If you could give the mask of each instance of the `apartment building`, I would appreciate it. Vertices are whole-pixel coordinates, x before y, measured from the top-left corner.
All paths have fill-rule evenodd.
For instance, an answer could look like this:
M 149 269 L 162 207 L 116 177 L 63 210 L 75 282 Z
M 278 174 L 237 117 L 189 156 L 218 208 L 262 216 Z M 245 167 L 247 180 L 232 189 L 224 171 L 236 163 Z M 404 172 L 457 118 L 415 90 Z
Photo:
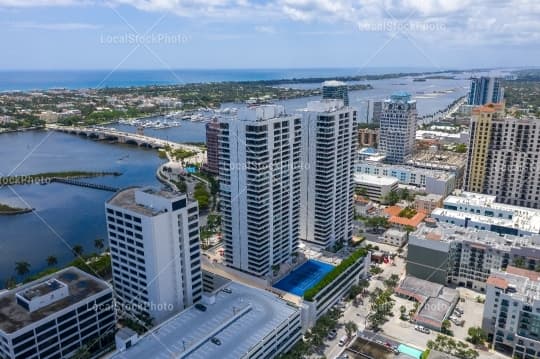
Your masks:
M 511 265 L 518 266 L 528 269 L 540 269 L 540 235 L 522 237 L 510 235 L 500 235 L 489 231 L 470 228 L 462 228 L 451 224 L 430 222 L 420 226 L 418 230 L 409 234 L 408 254 L 406 267 L 407 273 L 415 277 L 443 284 L 451 283 L 473 289 L 481 292 L 485 291 L 486 281 L 492 271 L 497 270 L 503 270 Z
M 219 175 L 219 158 L 218 145 L 219 125 L 218 120 L 214 119 L 205 125 L 206 131 L 207 162 L 204 166 L 204 169 L 208 172 L 214 175 Z
M 201 299 L 202 291 L 202 281 L 200 252 L 198 206 L 197 202 L 189 200 L 186 195 L 152 188 L 129 188 L 115 194 L 106 204 L 106 212 L 109 243 L 111 252 L 113 281 L 117 302 L 121 313 L 130 316 L 147 316 L 153 319 L 155 323 L 159 323 Z
M 283 106 L 267 105 L 240 111 L 237 117 L 220 118 L 219 153 L 220 193 L 222 220 L 222 232 L 225 250 L 224 255 L 227 265 L 254 275 L 263 276 L 271 273 L 273 266 L 291 262 L 292 256 L 297 250 L 298 244 L 300 205 L 302 120 L 300 115 L 286 115 Z
M 97 352 L 113 343 L 116 321 L 112 289 L 107 283 L 74 267 L 70 267 L 10 290 L 0 293 L 0 357 L 8 359 L 71 358 L 83 346 L 88 345 L 89 354 Z
M 456 187 L 456 177 L 453 172 L 447 171 L 419 168 L 413 166 L 405 165 L 388 164 L 377 161 L 364 160 L 357 163 L 355 167 L 356 174 L 363 174 L 379 176 L 388 176 L 396 178 L 400 184 L 414 186 L 429 193 L 445 196 L 449 195 Z
M 519 236 L 524 236 L 540 233 L 540 210 L 529 208 L 505 204 L 496 202 L 496 196 L 469 192 L 460 192 L 460 193 L 446 197 L 443 202 L 443 208 L 437 208 L 432 211 L 431 217 L 436 219 L 440 222 L 444 222 L 467 228 L 473 228 L 490 231 L 502 234 L 509 234 Z
M 349 107 L 344 106 L 342 100 L 323 100 L 309 102 L 306 108 L 300 111 L 302 118 L 302 163 L 300 221 L 300 239 L 325 247 L 337 241 L 349 241 L 352 237 L 353 204 L 354 186 L 352 178 L 356 147 L 356 111 Z
M 495 350 L 499 351 L 513 358 L 526 359 L 540 358 L 540 278 L 537 272 L 522 271 L 509 267 L 506 272 L 498 271 L 493 271 L 487 281 L 486 296 L 482 321 L 482 328 L 488 334 L 488 338 Z
M 470 89 L 468 97 L 468 104 L 477 106 L 492 103 L 502 103 L 504 96 L 504 89 L 501 84 L 501 79 L 494 77 L 480 77 L 476 78 L 471 78 L 471 84 Z
M 417 113 L 416 106 L 416 101 L 411 99 L 411 95 L 405 92 L 397 92 L 388 99 L 383 102 L 383 106 L 380 118 L 379 143 L 379 148 L 386 156 L 386 160 L 391 163 L 403 163 L 410 158 L 414 151 Z
M 534 117 L 515 118 L 504 114 L 504 104 L 490 104 L 473 109 L 470 130 L 471 135 L 469 143 L 467 165 L 464 180 L 463 190 L 488 194 L 496 196 L 498 202 L 533 208 L 540 208 L 540 168 L 539 164 L 540 142 L 540 120 Z
M 332 80 L 323 82 L 322 87 L 322 99 L 329 99 L 342 100 L 345 106 L 349 106 L 348 85 L 344 82 Z

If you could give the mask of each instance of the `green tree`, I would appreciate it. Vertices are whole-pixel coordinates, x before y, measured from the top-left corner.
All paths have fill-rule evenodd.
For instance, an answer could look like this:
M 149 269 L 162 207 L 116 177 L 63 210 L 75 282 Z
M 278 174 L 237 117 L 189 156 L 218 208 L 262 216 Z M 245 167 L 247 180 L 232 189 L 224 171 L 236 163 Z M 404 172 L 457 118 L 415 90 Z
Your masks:
M 72 247 L 72 252 L 75 257 L 81 257 L 83 254 L 84 253 L 84 249 L 82 245 L 77 244 Z
M 349 321 L 345 323 L 345 330 L 347 337 L 352 338 L 355 333 L 357 332 L 358 328 L 357 324 L 356 323 L 352 321 Z
M 27 262 L 25 261 L 15 262 L 15 269 L 16 273 L 20 276 L 23 276 L 29 273 L 31 265 Z
M 448 319 L 447 319 L 442 322 L 441 332 L 448 335 L 452 336 L 453 334 L 451 330 L 450 331 L 451 323 Z
M 466 340 L 471 343 L 475 345 L 483 344 L 487 339 L 487 335 L 486 334 L 481 327 L 470 327 L 468 330 L 468 336 Z
M 198 182 L 195 186 L 193 195 L 194 199 L 198 201 L 199 207 L 199 208 L 204 210 L 209 208 L 210 195 L 204 183 Z
M 57 258 L 56 257 L 51 255 L 46 258 L 47 265 L 49 266 L 53 266 L 57 264 L 58 262 Z
M 521 257 L 516 257 L 513 261 L 513 266 L 520 268 L 524 268 L 525 266 L 525 259 Z
M 458 153 L 466 153 L 467 151 L 467 146 L 464 144 L 457 144 L 454 151 Z
M 98 238 L 94 240 L 94 247 L 100 252 L 102 251 L 105 245 L 104 244 L 104 240 L 102 238 Z

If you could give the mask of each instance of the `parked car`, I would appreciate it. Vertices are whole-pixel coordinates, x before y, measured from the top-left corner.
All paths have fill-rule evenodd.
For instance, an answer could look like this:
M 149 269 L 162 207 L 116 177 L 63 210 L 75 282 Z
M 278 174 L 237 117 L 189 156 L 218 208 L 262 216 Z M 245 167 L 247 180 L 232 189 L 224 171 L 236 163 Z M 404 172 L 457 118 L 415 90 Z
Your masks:
M 419 325 L 416 325 L 415 327 L 415 331 L 416 330 L 425 334 L 429 334 L 430 332 L 430 330 L 429 329 Z
M 196 309 L 201 311 L 204 312 L 207 310 L 207 307 L 202 304 L 198 303 L 194 305 L 196 306 L 195 307 Z
M 348 337 L 346 336 L 344 336 L 340 338 L 338 345 L 340 346 L 344 346 L 347 342 L 348 341 Z
M 229 288 L 223 288 L 222 291 L 226 293 L 231 294 L 232 292 L 233 291 Z
M 337 330 L 335 329 L 331 329 L 328 333 L 327 338 L 328 336 L 328 339 L 332 340 L 336 338 L 337 336 Z

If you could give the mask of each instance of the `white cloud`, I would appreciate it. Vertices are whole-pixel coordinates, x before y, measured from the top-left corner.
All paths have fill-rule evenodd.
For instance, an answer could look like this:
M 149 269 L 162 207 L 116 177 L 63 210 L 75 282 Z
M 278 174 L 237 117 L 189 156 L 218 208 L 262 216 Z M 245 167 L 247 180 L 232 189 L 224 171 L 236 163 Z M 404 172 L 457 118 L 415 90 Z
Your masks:
M 254 30 L 260 33 L 273 34 L 277 33 L 276 29 L 272 26 L 256 26 Z
M 494 44 L 498 43 L 511 44 L 536 43 L 540 40 L 540 0 L 270 0 L 261 2 L 260 0 L 0 0 L 0 7 L 61 6 L 88 4 L 107 6 L 132 6 L 142 11 L 153 12 L 168 12 L 180 16 L 226 22 L 247 22 L 259 32 L 268 33 L 272 31 L 269 22 L 286 20 L 295 22 L 336 24 L 343 25 L 349 24 L 351 29 L 362 31 L 384 31 L 388 32 L 405 31 L 412 37 L 441 44 L 445 43 L 466 45 L 483 43 Z

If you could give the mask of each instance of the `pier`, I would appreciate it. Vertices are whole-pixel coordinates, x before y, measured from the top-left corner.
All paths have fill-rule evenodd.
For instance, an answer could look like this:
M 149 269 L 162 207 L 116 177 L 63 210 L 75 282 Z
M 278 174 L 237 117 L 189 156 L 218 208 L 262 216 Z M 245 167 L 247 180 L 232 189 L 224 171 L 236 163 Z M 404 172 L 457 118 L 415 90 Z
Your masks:
M 101 184 L 97 184 L 85 182 L 79 180 L 63 178 L 54 177 L 50 179 L 51 183 L 55 182 L 82 187 L 95 189 L 112 192 L 116 192 L 119 191 L 119 188 L 114 187 Z

